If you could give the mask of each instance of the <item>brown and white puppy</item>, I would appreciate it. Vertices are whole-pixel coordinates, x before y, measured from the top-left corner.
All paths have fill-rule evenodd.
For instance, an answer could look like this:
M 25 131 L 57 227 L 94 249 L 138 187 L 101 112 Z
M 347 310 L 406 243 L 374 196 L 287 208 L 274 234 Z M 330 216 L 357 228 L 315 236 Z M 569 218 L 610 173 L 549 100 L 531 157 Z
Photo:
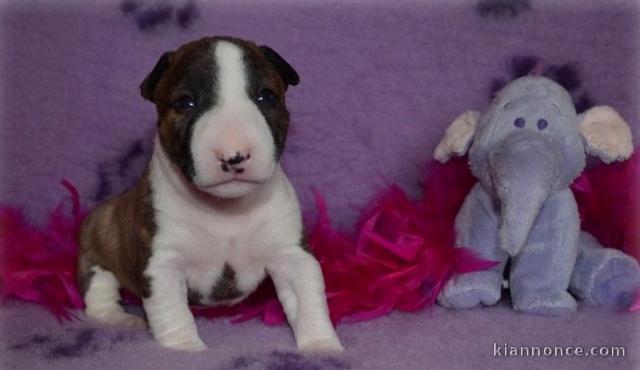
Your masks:
M 303 249 L 301 216 L 295 191 L 278 163 L 284 147 L 289 122 L 284 93 L 288 85 L 298 85 L 299 79 L 294 69 L 272 49 L 236 38 L 214 37 L 201 39 L 164 54 L 141 85 L 142 96 L 156 104 L 159 120 L 152 158 L 145 173 L 134 188 L 102 204 L 89 215 L 82 227 L 78 277 L 84 292 L 87 315 L 104 322 L 129 325 L 144 322 L 139 317 L 126 313 L 119 304 L 119 288 L 126 288 L 141 297 L 151 332 L 156 340 L 166 347 L 187 350 L 202 350 L 207 348 L 200 338 L 188 303 L 203 305 L 231 304 L 243 299 L 269 274 L 273 280 L 300 350 L 339 352 L 342 348 L 329 319 L 321 271 L 314 257 Z

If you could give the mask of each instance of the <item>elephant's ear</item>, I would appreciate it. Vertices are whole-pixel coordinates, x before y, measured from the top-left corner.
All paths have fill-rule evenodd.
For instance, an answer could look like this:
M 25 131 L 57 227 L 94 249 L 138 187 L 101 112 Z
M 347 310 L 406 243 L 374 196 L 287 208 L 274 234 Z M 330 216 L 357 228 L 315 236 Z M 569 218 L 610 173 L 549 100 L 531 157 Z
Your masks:
M 580 120 L 580 130 L 583 137 L 587 153 L 597 156 L 606 163 L 617 161 L 624 160 L 630 157 L 633 151 L 633 147 L 631 131 L 628 125 L 620 115 L 612 108 L 608 106 L 597 106 L 590 109 L 579 116 Z
M 449 160 L 451 156 L 461 156 L 465 154 L 469 147 L 473 139 L 476 129 L 477 123 L 480 117 L 480 112 L 469 110 L 457 117 L 450 125 L 447 129 L 444 136 L 436 148 L 434 154 L 435 159 L 443 163 Z

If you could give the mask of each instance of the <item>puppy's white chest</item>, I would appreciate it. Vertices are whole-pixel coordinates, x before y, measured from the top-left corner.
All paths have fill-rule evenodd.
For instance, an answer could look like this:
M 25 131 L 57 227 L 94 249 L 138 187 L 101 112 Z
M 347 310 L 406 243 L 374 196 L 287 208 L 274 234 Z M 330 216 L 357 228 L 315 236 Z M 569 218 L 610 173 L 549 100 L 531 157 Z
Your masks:
M 225 230 L 219 227 L 210 227 L 204 235 L 198 235 L 191 232 L 193 236 L 181 251 L 191 300 L 193 304 L 207 305 L 225 303 L 232 303 L 241 299 L 254 290 L 265 277 L 266 262 L 259 252 L 269 246 L 260 245 L 260 239 L 264 240 L 259 229 L 250 224 L 245 224 L 246 229 L 234 228 L 229 224 Z
M 280 169 L 269 184 L 265 184 L 265 193 L 248 207 L 206 203 L 201 199 L 191 197 L 188 193 L 177 192 L 175 183 L 163 176 L 156 177 L 152 167 L 153 194 L 157 232 L 154 238 L 150 265 L 162 264 L 162 259 L 171 259 L 173 264 L 177 264 L 186 279 L 191 303 L 206 305 L 235 302 L 252 292 L 265 277 L 270 258 L 279 250 L 285 248 L 300 248 L 299 244 L 302 233 L 302 226 L 299 208 L 294 190 Z

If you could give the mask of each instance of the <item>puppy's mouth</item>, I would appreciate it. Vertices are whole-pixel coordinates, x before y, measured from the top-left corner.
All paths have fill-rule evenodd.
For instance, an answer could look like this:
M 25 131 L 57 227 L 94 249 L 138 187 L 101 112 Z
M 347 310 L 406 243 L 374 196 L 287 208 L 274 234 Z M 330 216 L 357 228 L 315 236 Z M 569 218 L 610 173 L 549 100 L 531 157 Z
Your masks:
M 219 198 L 230 199 L 241 198 L 253 191 L 266 181 L 259 181 L 255 179 L 245 179 L 233 177 L 220 181 L 207 183 L 204 186 L 200 185 L 198 186 L 199 190 Z
M 205 189 L 210 189 L 225 185 L 242 184 L 258 185 L 263 183 L 265 181 L 253 180 L 244 179 L 236 178 L 234 177 L 229 179 L 217 182 L 201 185 L 199 185 L 200 188 Z

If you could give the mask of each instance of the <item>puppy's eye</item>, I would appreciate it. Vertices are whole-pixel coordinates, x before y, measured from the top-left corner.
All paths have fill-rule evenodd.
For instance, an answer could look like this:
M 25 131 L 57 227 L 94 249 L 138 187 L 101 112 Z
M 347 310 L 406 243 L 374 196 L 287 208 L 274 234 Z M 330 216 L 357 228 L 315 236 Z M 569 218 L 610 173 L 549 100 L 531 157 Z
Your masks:
M 182 113 L 190 111 L 195 108 L 195 101 L 191 96 L 187 95 L 183 95 L 174 101 L 173 106 L 175 110 Z
M 257 105 L 258 104 L 264 106 L 274 106 L 277 100 L 277 97 L 274 91 L 268 88 L 265 88 L 260 90 L 256 98 Z

